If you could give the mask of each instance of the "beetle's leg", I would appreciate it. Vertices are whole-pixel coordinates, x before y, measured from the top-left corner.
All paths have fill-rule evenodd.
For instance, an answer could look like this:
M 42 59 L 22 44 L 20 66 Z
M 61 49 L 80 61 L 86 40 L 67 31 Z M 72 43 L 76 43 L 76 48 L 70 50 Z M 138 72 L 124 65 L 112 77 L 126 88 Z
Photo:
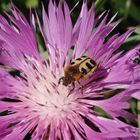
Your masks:
M 72 91 L 73 91 L 75 87 L 75 84 L 76 83 L 72 82 L 72 86 L 73 86 L 71 90 Z
M 63 79 L 65 77 L 61 77 L 58 82 L 59 85 L 60 83 Z

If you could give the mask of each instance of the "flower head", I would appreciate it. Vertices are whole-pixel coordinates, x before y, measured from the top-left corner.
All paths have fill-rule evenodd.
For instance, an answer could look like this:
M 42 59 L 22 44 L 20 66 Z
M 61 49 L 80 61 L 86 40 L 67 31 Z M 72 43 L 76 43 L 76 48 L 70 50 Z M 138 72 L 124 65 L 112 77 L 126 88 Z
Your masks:
M 121 35 L 115 34 L 106 41 L 106 38 L 118 23 L 112 25 L 112 22 L 115 16 L 107 23 L 107 13 L 105 12 L 95 19 L 93 6 L 88 10 L 86 1 L 84 1 L 81 12 L 74 27 L 72 25 L 69 8 L 66 3 L 59 2 L 58 7 L 50 1 L 47 15 L 44 9 L 42 10 L 43 28 L 37 16 L 37 18 L 39 27 L 45 43 L 48 54 L 48 58 L 46 59 L 41 56 L 38 50 L 35 34 L 35 25 L 33 21 L 33 14 L 32 16 L 30 25 L 25 18 L 15 7 L 12 11 L 13 16 L 7 15 L 11 21 L 10 23 L 2 16 L 0 16 L 0 64 L 1 62 L 0 72 L 0 139 L 11 140 L 15 139 L 20 140 L 25 139 L 30 136 L 34 140 L 40 139 L 45 140 L 73 140 L 77 139 L 84 140 L 91 140 L 95 139 L 99 140 L 108 139 L 138 139 L 137 128 L 136 128 L 125 123 L 119 119 L 120 116 L 136 122 L 136 117 L 125 110 L 129 108 L 128 100 L 131 98 L 131 90 L 124 90 L 129 88 L 140 79 L 140 74 L 135 78 L 131 75 L 135 73 L 134 71 L 139 69 L 138 65 L 127 63 L 129 59 L 120 53 L 116 54 L 113 54 L 129 36 L 132 32 L 132 29 Z M 63 69 L 70 63 L 70 59 L 76 59 L 84 55 L 88 56 L 99 64 L 98 69 L 89 77 L 79 80 L 82 87 L 75 81 L 75 87 L 72 91 L 72 84 L 65 86 L 62 83 L 58 84 L 59 79 L 64 75 Z M 106 94 L 114 93 L 118 88 L 124 91 L 112 97 L 105 98 Z M 102 109 L 106 114 L 105 118 L 97 109 Z M 68 55 L 70 51 L 72 51 L 72 56 Z M 73 50 L 70 48 L 74 46 Z

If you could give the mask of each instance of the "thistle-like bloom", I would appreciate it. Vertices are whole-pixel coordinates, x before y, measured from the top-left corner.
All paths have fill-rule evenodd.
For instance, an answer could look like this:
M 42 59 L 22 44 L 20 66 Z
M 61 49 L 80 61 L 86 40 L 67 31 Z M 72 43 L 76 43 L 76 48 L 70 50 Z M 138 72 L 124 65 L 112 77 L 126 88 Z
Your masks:
M 32 14 L 30 25 L 23 15 L 14 7 L 12 11 L 12 15 L 6 14 L 9 18 L 8 22 L 3 16 L 0 16 L 0 64 L 1 62 L 0 72 L 0 139 L 5 140 L 18 140 L 29 139 L 29 137 L 33 140 L 112 140 L 123 139 L 125 140 L 138 138 L 137 128 L 125 123 L 124 118 L 128 119 L 136 123 L 137 118 L 127 111 L 129 107 L 128 101 L 132 96 L 137 98 L 138 88 L 135 88 L 139 83 L 140 76 L 138 63 L 134 63 L 134 55 L 131 59 L 131 52 L 125 55 L 121 53 L 114 53 L 130 35 L 132 33 L 131 29 L 122 35 L 116 34 L 110 37 L 107 37 L 117 25 L 119 23 L 112 23 L 115 16 L 108 22 L 106 12 L 102 13 L 98 18 L 95 18 L 93 6 L 88 10 L 86 1 L 84 1 L 81 12 L 74 26 L 72 25 L 69 8 L 64 1 L 63 5 L 61 1 L 58 6 L 57 6 L 50 1 L 47 15 L 43 7 L 42 13 L 43 25 L 39 22 L 39 18 L 37 17 L 39 27 L 46 46 L 46 50 L 48 54 L 48 58 L 44 58 L 39 54 L 36 38 L 34 18 Z M 62 83 L 58 84 L 59 79 L 64 75 L 63 68 L 70 63 L 70 59 L 75 59 L 83 55 L 87 55 L 99 64 L 98 69 L 90 77 L 80 80 L 82 87 L 75 81 L 75 87 L 72 91 L 72 84 L 65 86 Z M 114 95 L 118 89 L 123 90 L 118 94 Z M 70 47 L 74 46 L 73 51 Z M 68 53 L 72 51 L 72 55 Z

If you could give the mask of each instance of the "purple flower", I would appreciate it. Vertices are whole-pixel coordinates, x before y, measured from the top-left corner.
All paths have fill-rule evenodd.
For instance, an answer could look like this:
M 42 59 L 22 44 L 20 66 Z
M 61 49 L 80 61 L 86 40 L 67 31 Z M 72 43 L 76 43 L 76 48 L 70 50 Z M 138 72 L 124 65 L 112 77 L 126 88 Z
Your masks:
M 91 140 L 95 139 L 97 140 L 138 139 L 138 129 L 125 123 L 123 118 L 129 119 L 134 123 L 138 122 L 136 116 L 127 111 L 129 108 L 128 100 L 133 96 L 139 99 L 138 92 L 138 86 L 140 78 L 140 73 L 136 75 L 135 71 L 140 72 L 139 64 L 134 61 L 133 51 L 137 50 L 136 48 L 125 55 L 121 53 L 114 53 L 130 35 L 134 31 L 130 30 L 121 35 L 116 34 L 107 39 L 107 37 L 117 25 L 119 23 L 112 23 L 115 17 L 115 16 L 109 21 L 107 22 L 108 13 L 104 12 L 97 18 L 95 18 L 93 5 L 88 12 L 86 0 L 84 1 L 81 12 L 73 28 L 69 9 L 66 3 L 62 4 L 62 2 L 57 6 L 50 1 L 47 15 L 43 7 L 42 13 L 43 27 L 37 16 L 37 18 L 39 27 L 46 46 L 48 57 L 47 59 L 42 57 L 39 52 L 36 37 L 36 28 L 33 15 L 31 15 L 31 22 L 29 24 L 23 15 L 14 7 L 12 11 L 12 16 L 8 14 L 10 22 L 9 22 L 2 16 L 0 16 L 0 94 L 0 139 L 5 140 L 19 140 L 26 139 L 30 136 L 32 140 Z M 98 69 L 90 76 L 79 81 L 83 87 L 81 87 L 76 81 L 74 90 L 72 90 L 72 84 L 65 86 L 62 83 L 58 84 L 59 79 L 64 75 L 63 68 L 70 63 L 70 58 L 75 59 L 84 55 L 88 56 L 99 64 Z M 115 95 L 115 93 L 119 89 L 123 91 Z M 112 94 L 108 97 L 106 97 L 107 94 Z M 72 51 L 72 55 L 68 54 Z M 74 46 L 73 50 L 70 48 Z
M 130 96 L 131 96 L 139 100 L 140 100 L 140 93 L 139 95 L 140 91 L 140 44 L 136 46 L 135 49 L 134 49 L 129 52 L 124 56 L 121 58 L 120 59 L 120 63 L 117 64 L 121 66 L 122 66 L 126 67 L 124 68 L 127 69 L 127 71 L 130 70 L 128 75 L 128 72 L 126 73 L 126 77 L 127 76 L 131 79 L 131 83 L 128 89 L 132 92 L 130 92 Z M 120 66 L 116 66 L 118 67 Z

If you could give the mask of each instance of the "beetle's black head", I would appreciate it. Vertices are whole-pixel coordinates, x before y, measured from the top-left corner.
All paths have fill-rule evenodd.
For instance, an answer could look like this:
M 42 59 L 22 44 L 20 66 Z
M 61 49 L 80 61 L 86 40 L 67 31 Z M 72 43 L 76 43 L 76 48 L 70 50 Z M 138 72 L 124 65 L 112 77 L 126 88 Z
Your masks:
M 75 80 L 71 77 L 73 76 L 68 75 L 68 76 L 60 78 L 59 80 L 59 84 L 62 79 L 62 84 L 65 86 L 67 86 L 73 82 Z

